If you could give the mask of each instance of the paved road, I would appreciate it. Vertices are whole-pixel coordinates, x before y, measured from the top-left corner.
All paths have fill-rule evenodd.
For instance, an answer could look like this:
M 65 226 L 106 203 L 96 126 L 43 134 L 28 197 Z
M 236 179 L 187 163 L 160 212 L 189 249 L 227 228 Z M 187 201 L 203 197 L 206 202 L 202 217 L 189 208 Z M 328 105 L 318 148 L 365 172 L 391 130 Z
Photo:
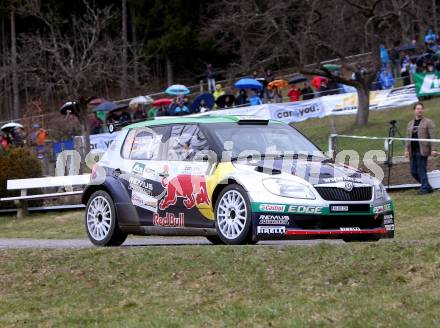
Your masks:
M 88 239 L 66 239 L 62 240 L 56 239 L 17 239 L 0 239 L 0 249 L 42 248 L 75 249 L 95 247 Z M 202 237 L 150 237 L 138 238 L 129 238 L 123 245 L 122 247 L 137 247 L 160 246 L 201 245 L 211 245 L 209 241 Z M 305 240 L 303 241 L 267 241 L 259 242 L 258 245 L 276 245 L 283 246 L 287 245 L 308 246 L 320 243 L 344 243 L 340 240 Z

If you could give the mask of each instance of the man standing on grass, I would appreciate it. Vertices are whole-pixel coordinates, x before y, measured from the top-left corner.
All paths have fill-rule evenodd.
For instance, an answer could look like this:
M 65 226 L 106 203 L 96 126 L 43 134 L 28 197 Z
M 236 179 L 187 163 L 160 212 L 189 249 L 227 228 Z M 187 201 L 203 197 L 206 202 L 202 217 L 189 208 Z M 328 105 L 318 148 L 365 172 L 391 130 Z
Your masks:
M 419 141 L 407 141 L 406 144 L 405 156 L 410 159 L 411 174 L 421 185 L 418 194 L 427 194 L 432 192 L 432 188 L 428 182 L 427 173 L 427 160 L 430 155 L 436 157 L 438 154 L 435 147 L 435 143 Z M 414 104 L 415 119 L 410 121 L 408 124 L 407 133 L 407 138 L 420 139 L 435 139 L 435 123 L 430 119 L 423 116 L 424 110 L 424 106 L 421 102 Z

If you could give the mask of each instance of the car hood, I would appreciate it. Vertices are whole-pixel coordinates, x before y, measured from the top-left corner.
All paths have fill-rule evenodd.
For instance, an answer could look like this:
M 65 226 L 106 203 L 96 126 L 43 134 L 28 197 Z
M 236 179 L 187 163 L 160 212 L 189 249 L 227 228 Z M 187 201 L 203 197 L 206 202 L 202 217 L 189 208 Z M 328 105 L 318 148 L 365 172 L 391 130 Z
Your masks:
M 344 181 L 349 181 L 360 184 L 374 184 L 374 178 L 352 167 L 342 164 L 334 163 L 327 161 L 309 161 L 301 159 L 274 159 L 265 159 L 265 160 L 243 163 L 233 163 L 239 169 L 241 168 L 247 170 L 251 169 L 260 172 L 275 176 L 282 174 L 290 174 L 300 178 L 308 182 L 312 185 L 334 183 Z

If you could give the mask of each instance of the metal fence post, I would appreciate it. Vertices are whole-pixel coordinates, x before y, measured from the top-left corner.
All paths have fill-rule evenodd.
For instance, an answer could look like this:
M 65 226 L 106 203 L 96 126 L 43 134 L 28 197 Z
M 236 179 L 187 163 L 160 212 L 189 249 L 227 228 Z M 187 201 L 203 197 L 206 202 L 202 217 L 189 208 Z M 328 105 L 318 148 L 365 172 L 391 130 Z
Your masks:
M 28 205 L 26 200 L 17 200 L 13 202 L 16 204 L 17 208 L 17 218 L 19 219 L 23 218 L 28 215 L 28 209 L 27 205 Z M 20 196 L 26 196 L 27 194 L 27 189 L 22 189 L 20 193 Z
M 328 156 L 332 158 L 333 159 L 335 159 L 336 155 L 336 146 L 337 134 L 330 134 L 328 141 Z

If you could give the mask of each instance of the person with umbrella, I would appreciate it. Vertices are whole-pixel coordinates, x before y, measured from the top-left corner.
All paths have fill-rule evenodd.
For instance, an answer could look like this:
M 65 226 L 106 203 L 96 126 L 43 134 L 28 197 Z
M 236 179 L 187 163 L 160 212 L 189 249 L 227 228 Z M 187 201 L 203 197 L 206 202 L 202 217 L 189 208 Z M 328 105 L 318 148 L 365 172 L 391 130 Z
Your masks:
M 315 95 L 313 90 L 310 86 L 307 80 L 303 83 L 303 87 L 300 89 L 302 96 L 302 100 L 306 100 L 313 99 Z
M 235 99 L 235 105 L 238 106 L 245 106 L 249 104 L 247 94 L 245 89 L 240 89 L 239 92 L 238 96 Z
M 290 102 L 295 102 L 299 101 L 302 94 L 302 93 L 297 84 L 292 84 L 290 89 L 287 95 L 288 95 Z
M 270 93 L 268 87 L 267 87 L 270 82 L 274 81 L 274 78 L 271 69 L 266 68 L 264 78 L 265 82 L 263 85 L 263 90 L 264 96 L 268 101 L 272 98 Z

